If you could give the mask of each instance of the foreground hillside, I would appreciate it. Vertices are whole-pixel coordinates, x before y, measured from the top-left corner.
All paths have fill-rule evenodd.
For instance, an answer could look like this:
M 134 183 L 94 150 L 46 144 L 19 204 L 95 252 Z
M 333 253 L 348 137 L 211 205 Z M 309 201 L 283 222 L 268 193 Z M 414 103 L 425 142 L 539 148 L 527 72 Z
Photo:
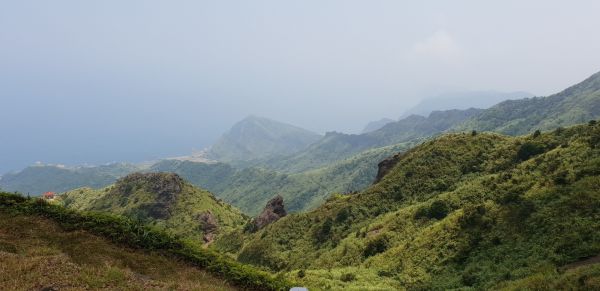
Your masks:
M 209 290 L 237 290 L 225 280 L 218 278 L 202 270 L 184 262 L 159 254 L 116 245 L 105 239 L 85 231 L 66 231 L 55 222 L 46 218 L 29 215 L 16 215 L 0 210 L 0 286 L 7 290 L 22 290 L 109 289 L 146 290 L 150 289 Z
M 195 187 L 182 179 L 177 174 L 169 173 L 133 173 L 120 179 L 113 185 L 98 190 L 83 188 L 67 192 L 55 199 L 63 205 L 71 209 L 108 212 L 129 217 L 168 231 L 174 234 L 209 243 L 221 234 L 241 227 L 246 223 L 246 218 L 240 211 L 228 204 L 217 199 L 209 192 Z
M 288 290 L 291 283 L 283 279 L 239 263 L 202 247 L 198 242 L 181 239 L 168 233 L 125 217 L 102 213 L 73 211 L 38 198 L 26 198 L 16 194 L 0 193 L 0 260 L 0 280 L 2 287 L 13 286 L 17 289 L 49 287 L 43 290 L 68 289 L 175 289 L 232 289 L 232 285 L 251 290 Z
M 600 288 L 600 268 L 593 264 L 575 268 L 570 267 L 600 254 L 600 124 L 592 123 L 519 137 L 512 137 L 489 133 L 462 133 L 445 135 L 416 147 L 396 157 L 396 166 L 378 183 L 360 194 L 333 197 L 322 206 L 308 213 L 288 215 L 248 238 L 238 257 L 240 261 L 287 272 L 288 276 L 302 280 L 306 285 L 339 288 L 423 289 L 474 288 L 517 288 L 551 289 Z

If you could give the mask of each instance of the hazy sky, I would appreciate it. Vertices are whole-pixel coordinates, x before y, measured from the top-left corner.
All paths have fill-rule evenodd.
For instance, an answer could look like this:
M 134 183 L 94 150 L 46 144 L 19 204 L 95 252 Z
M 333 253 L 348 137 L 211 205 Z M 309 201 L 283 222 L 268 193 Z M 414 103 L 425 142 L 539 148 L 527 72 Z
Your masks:
M 319 132 L 334 130 L 350 132 L 360 130 L 366 122 L 384 117 L 397 117 L 422 97 L 448 90 L 476 90 L 527 91 L 540 95 L 554 93 L 600 70 L 600 1 L 291 1 L 84 1 L 0 0 L 0 172 L 19 169 L 36 161 L 67 164 L 141 160 L 188 153 L 208 145 L 236 121 L 251 113 L 294 124 Z

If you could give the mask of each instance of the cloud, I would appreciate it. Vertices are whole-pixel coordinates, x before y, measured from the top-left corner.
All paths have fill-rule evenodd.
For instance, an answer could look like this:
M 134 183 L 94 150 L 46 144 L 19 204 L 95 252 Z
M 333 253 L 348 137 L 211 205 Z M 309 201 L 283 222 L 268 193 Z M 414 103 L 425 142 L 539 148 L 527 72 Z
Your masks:
M 453 36 L 444 30 L 438 30 L 432 35 L 418 42 L 413 45 L 411 54 L 413 58 L 423 59 L 427 59 L 449 63 L 455 63 L 460 61 L 462 53 L 461 48 Z

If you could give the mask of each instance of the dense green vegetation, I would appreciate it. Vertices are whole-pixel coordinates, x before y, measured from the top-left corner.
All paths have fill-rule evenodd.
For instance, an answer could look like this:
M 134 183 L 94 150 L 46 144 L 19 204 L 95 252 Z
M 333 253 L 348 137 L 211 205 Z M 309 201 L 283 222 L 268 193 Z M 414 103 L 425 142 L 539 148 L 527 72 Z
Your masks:
M 203 248 L 193 242 L 180 240 L 167 233 L 120 216 L 90 212 L 78 212 L 66 209 L 57 205 L 50 204 L 41 199 L 27 198 L 14 194 L 0 193 L 0 213 L 11 215 L 37 215 L 54 220 L 65 230 L 70 231 L 83 230 L 102 237 L 119 244 L 137 249 L 150 250 L 174 257 L 201 268 L 226 280 L 238 286 L 254 290 L 287 290 L 291 284 L 282 278 L 276 278 L 265 272 L 235 262 L 214 252 Z
M 65 193 L 58 198 L 59 202 L 66 207 L 79 210 L 88 210 L 108 212 L 129 217 L 175 234 L 199 241 L 203 240 L 207 234 L 206 230 L 210 229 L 215 237 L 222 234 L 242 227 L 247 219 L 240 211 L 230 205 L 215 198 L 211 193 L 193 186 L 175 174 L 165 173 L 148 173 L 144 174 L 131 174 L 118 180 L 116 184 L 97 190 L 86 188 L 77 189 Z M 211 215 L 215 227 L 203 225 L 201 216 Z
M 511 137 L 490 133 L 463 133 L 449 134 L 415 147 L 403 155 L 394 169 L 377 184 L 358 194 L 334 196 L 312 212 L 290 215 L 249 236 L 238 257 L 240 261 L 282 271 L 306 285 L 336 288 L 431 289 L 470 288 L 544 289 L 549 286 L 560 286 L 564 289 L 593 289 L 599 287 L 598 266 L 587 266 L 566 271 L 560 267 L 600 254 L 600 124 L 592 123 L 519 137 Z
M 260 117 L 250 116 L 237 123 L 212 146 L 209 152 L 209 157 L 222 161 L 245 161 L 275 156 L 287 155 L 303 149 L 310 144 L 318 140 L 321 136 L 317 134 L 301 128 Z

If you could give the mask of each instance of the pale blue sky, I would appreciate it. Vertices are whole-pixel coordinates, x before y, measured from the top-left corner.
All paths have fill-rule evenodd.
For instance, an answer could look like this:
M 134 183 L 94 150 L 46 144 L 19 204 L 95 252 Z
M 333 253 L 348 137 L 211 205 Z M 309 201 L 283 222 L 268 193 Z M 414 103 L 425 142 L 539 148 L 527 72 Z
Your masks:
M 36 161 L 73 164 L 118 161 L 136 161 L 186 153 L 208 145 L 236 121 L 252 113 L 294 124 L 319 132 L 360 130 L 366 122 L 384 117 L 397 117 L 422 97 L 448 90 L 478 90 L 527 91 L 542 95 L 553 93 L 600 70 L 599 1 L 193 1 L 26 1 L 0 1 L 0 155 L 0 173 L 21 168 Z

